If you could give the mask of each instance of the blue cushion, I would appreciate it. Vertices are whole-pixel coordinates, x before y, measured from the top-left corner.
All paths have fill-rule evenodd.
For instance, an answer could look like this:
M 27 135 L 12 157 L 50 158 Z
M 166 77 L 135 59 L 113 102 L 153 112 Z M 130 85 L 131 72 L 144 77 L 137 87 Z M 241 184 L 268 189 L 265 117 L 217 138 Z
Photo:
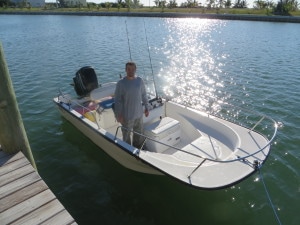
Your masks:
M 107 109 L 112 108 L 112 106 L 114 103 L 114 98 L 110 99 L 103 101 L 99 103 L 100 107 L 104 108 L 102 109 Z

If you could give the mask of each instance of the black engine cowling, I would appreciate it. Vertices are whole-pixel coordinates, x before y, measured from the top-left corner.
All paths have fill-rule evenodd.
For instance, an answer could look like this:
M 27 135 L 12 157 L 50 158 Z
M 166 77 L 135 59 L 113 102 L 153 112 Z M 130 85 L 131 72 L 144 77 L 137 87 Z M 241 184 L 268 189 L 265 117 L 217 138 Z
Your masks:
M 93 90 L 97 88 L 98 88 L 98 81 L 97 76 L 93 67 L 89 66 L 88 66 L 80 68 L 76 73 L 76 75 L 73 79 L 74 83 L 74 88 L 78 96 L 84 96 L 88 94 Z

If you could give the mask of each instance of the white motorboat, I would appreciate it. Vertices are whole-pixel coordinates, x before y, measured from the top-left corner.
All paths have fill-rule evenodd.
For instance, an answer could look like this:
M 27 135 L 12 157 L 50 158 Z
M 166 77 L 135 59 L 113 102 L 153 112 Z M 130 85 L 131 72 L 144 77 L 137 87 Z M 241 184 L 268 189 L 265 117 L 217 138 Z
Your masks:
M 220 106 L 212 112 L 204 112 L 155 96 L 149 96 L 150 115 L 144 118 L 144 133 L 145 141 L 143 147 L 138 149 L 122 140 L 121 125 L 116 121 L 113 110 L 114 93 L 117 82 L 112 82 L 99 85 L 96 74 L 92 67 L 82 67 L 73 79 L 76 92 L 78 96 L 73 97 L 69 94 L 60 93 L 54 100 L 62 116 L 72 124 L 110 156 L 125 167 L 143 173 L 167 175 L 196 188 L 207 189 L 218 189 L 228 187 L 239 182 L 254 173 L 266 160 L 270 152 L 270 146 L 276 135 L 278 125 L 274 120 L 264 115 L 251 112 L 225 104 Z M 233 119 L 229 120 L 232 114 Z

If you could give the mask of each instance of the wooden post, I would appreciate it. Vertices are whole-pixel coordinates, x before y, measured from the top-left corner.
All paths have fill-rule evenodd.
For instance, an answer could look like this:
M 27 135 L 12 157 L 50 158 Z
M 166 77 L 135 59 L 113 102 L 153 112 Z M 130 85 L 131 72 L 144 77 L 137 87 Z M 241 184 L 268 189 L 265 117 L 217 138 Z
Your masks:
M 36 166 L 34 160 L 27 137 L 21 116 L 19 110 L 15 94 L 4 55 L 4 52 L 0 41 L 0 142 L 1 148 L 4 152 L 11 153 L 16 153 L 21 150 L 36 170 Z

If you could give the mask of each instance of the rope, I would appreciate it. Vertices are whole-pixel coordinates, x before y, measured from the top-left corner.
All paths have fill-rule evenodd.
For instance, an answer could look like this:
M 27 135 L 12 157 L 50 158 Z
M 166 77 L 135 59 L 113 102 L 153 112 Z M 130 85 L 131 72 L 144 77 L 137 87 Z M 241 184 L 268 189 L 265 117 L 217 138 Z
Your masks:
M 273 203 L 272 202 L 270 195 L 268 191 L 265 183 L 260 169 L 259 166 L 257 168 L 259 172 L 259 174 L 263 184 L 267 197 L 271 206 L 276 219 L 279 225 L 283 225 L 282 224 L 276 211 Z

